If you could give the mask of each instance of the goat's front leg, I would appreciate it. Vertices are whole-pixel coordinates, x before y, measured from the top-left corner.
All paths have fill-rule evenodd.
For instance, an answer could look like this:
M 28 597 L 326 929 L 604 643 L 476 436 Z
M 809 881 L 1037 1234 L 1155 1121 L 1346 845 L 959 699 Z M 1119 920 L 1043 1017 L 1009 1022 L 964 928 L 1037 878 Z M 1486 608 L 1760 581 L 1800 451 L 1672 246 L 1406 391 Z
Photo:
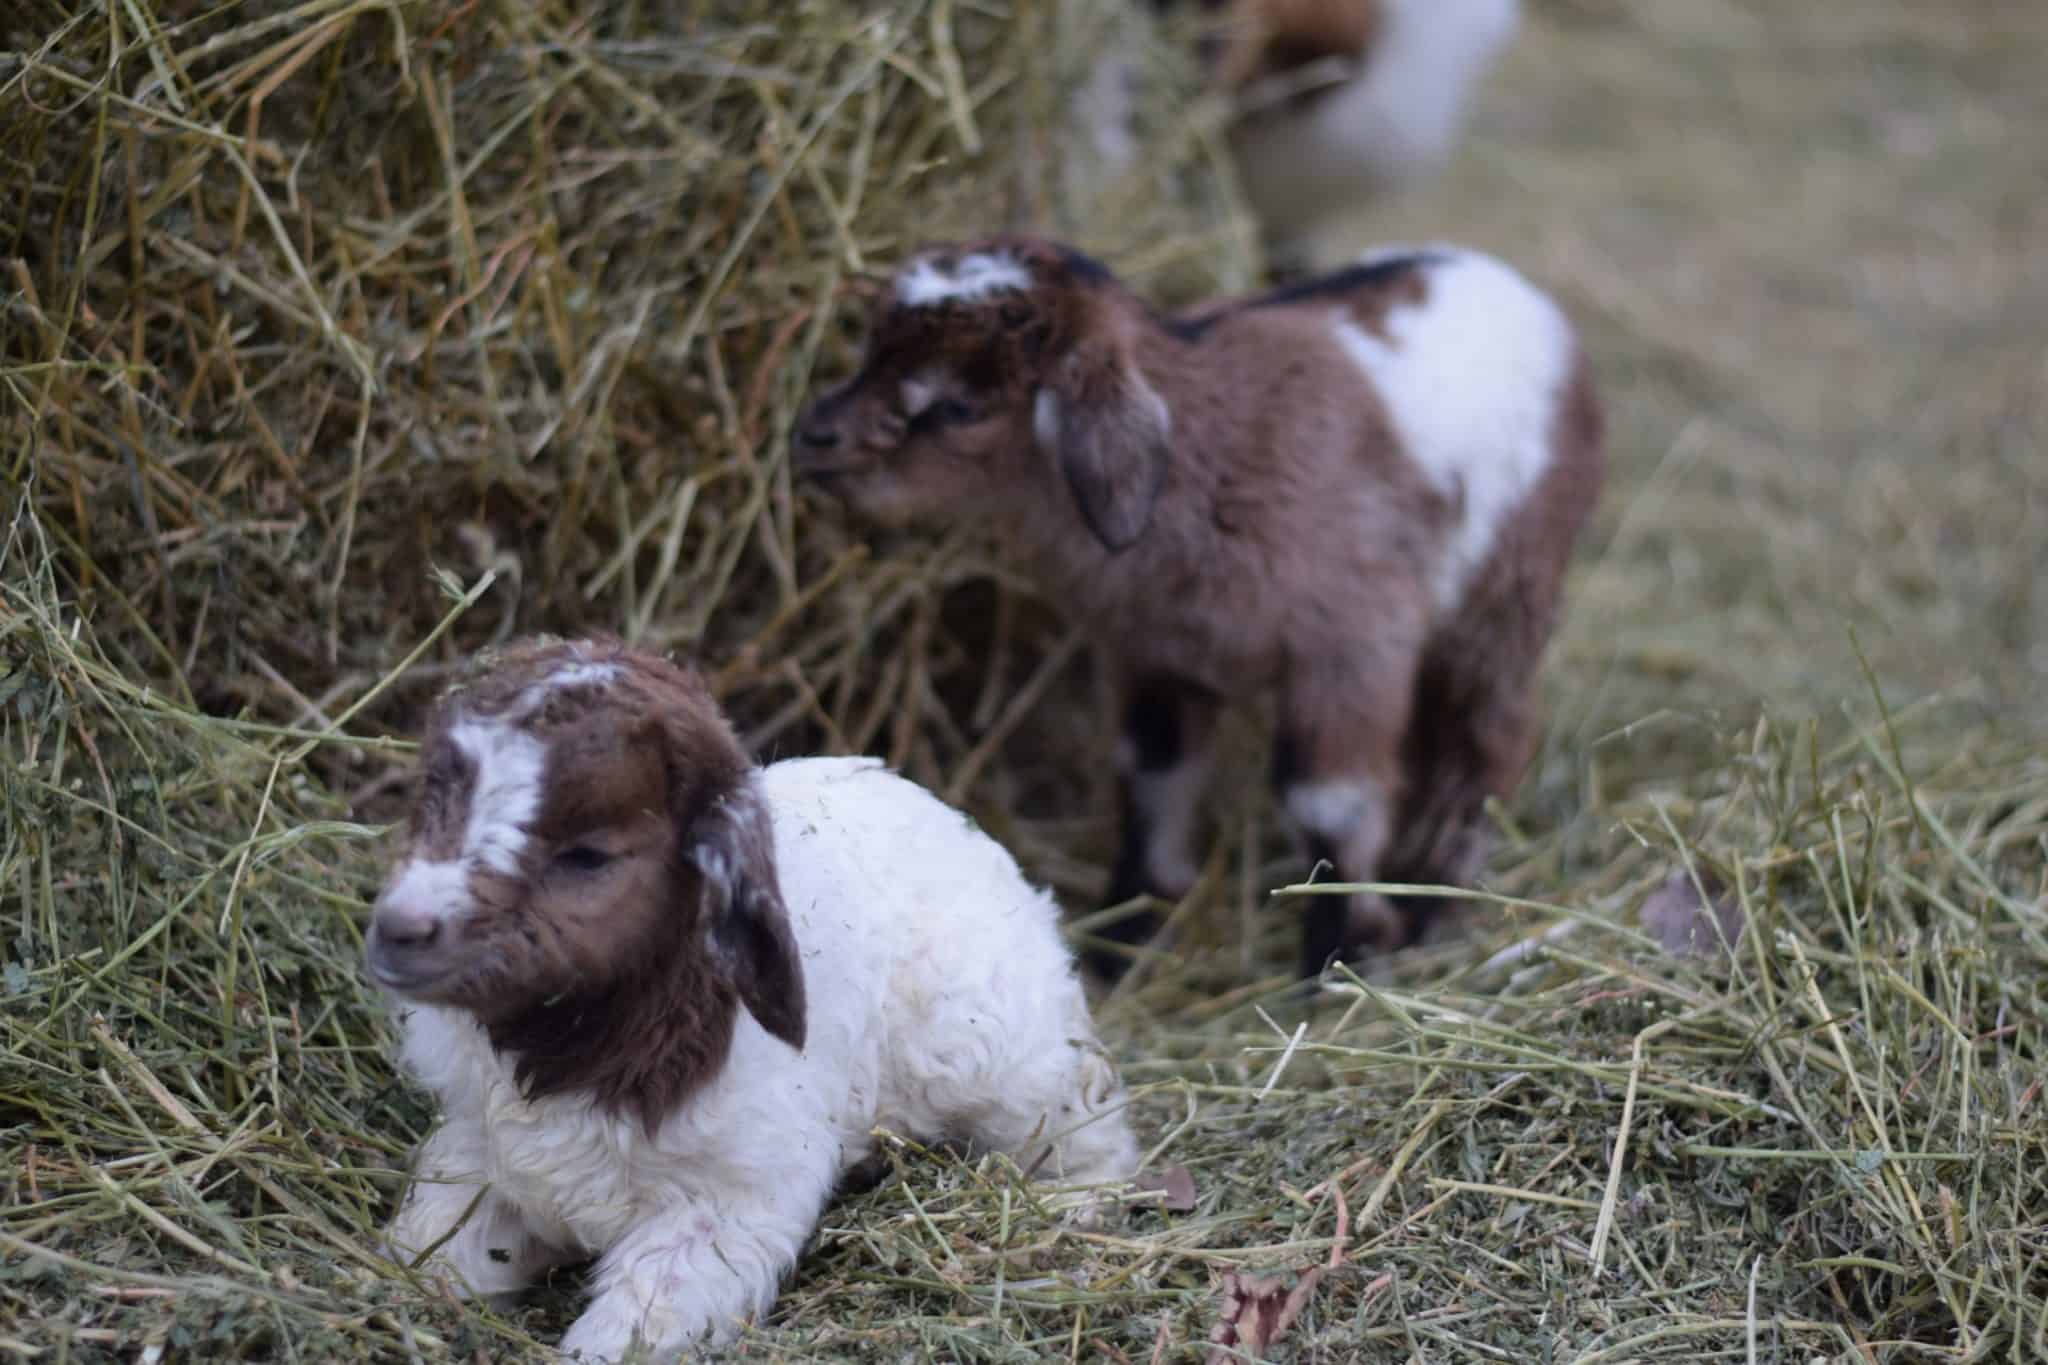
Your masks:
M 420 1269 L 462 1296 L 491 1297 L 526 1288 L 544 1270 L 567 1259 L 567 1253 L 537 1238 L 518 1209 L 487 1186 L 483 1173 L 483 1132 L 476 1122 L 453 1119 L 443 1125 L 422 1146 L 410 1186 L 386 1235 L 386 1254 L 408 1266 L 422 1253 L 434 1248 Z
M 681 1191 L 630 1229 L 602 1255 L 595 1272 L 593 1301 L 563 1337 L 561 1351 L 584 1362 L 621 1360 L 636 1339 L 645 1344 L 652 1359 L 668 1360 L 680 1349 L 705 1338 L 715 1345 L 735 1338 L 745 1320 L 766 1310 L 773 1302 L 782 1276 L 793 1266 L 830 1193 L 836 1173 L 829 1161 L 776 1172 L 776 1179 L 733 1183 L 716 1199 Z
M 1105 907 L 1120 906 L 1145 894 L 1167 901 L 1177 900 L 1191 890 L 1200 870 L 1193 846 L 1200 803 L 1209 776 L 1219 699 L 1205 689 L 1165 674 L 1139 676 L 1127 690 L 1118 760 L 1122 824 L 1121 845 L 1104 900 Z M 1154 911 L 1133 911 L 1098 931 L 1102 938 L 1125 944 L 1142 944 L 1156 932 L 1160 918 Z M 1113 980 L 1131 965 L 1128 956 L 1108 950 L 1092 950 L 1086 958 L 1098 973 Z

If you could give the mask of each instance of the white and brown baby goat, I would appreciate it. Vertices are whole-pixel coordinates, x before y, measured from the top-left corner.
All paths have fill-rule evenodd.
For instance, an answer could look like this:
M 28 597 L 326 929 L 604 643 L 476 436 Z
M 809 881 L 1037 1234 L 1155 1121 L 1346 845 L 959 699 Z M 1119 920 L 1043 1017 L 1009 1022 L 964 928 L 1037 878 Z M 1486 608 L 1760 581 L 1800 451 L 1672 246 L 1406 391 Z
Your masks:
M 795 467 L 880 524 L 976 517 L 995 525 L 1053 600 L 1070 606 L 1126 678 L 1123 847 L 1107 897 L 1115 905 L 1145 890 L 1170 900 L 1189 890 L 1197 864 L 1190 846 L 1219 704 L 1263 688 L 1282 694 L 1275 775 L 1290 814 L 1343 879 L 1469 884 L 1481 856 L 1484 800 L 1510 792 L 1532 748 L 1535 677 L 1569 556 L 1603 481 L 1600 413 L 1572 327 L 1551 301 L 1500 261 L 1448 246 L 1387 252 L 1319 280 L 1169 318 L 1158 316 L 1100 265 L 1053 242 L 998 239 L 917 254 L 876 305 L 860 372 L 813 404 L 794 432 Z M 1403 944 L 1418 931 L 1429 902 L 1397 906 L 1366 895 L 1310 900 L 1301 967 L 1311 975 L 1349 946 Z M 1139 940 L 1151 926 L 1132 916 L 1119 936 Z
M 1520 0 L 1201 0 L 1197 48 L 1209 85 L 1238 104 L 1227 131 L 1236 175 L 1277 268 L 1288 272 L 1310 266 L 1316 236 L 1372 199 L 1407 187 L 1439 171 L 1449 161 L 1462 132 L 1475 89 L 1513 39 L 1520 25 Z M 1138 150 L 1131 136 L 1130 54 L 1111 49 L 1074 102 L 1105 171 L 1118 176 L 1134 166 Z M 1168 16 L 1188 7 L 1188 0 L 1151 0 L 1152 9 Z
M 593 1300 L 562 1343 L 587 1360 L 620 1357 L 637 1335 L 657 1351 L 730 1334 L 771 1302 L 841 1175 L 871 1151 L 875 1128 L 1011 1153 L 1039 1178 L 1091 1184 L 1129 1176 L 1138 1159 L 1114 1071 L 1099 1053 L 1050 897 L 1028 885 L 1008 855 L 957 812 L 869 759 L 802 759 L 754 769 L 700 681 L 670 664 L 616 645 L 581 642 L 524 645 L 444 700 L 421 747 L 421 783 L 404 850 L 378 900 L 366 947 L 369 975 L 403 1000 L 403 1060 L 444 1107 L 388 1236 L 391 1250 L 468 1293 L 499 1294 L 527 1286 L 546 1266 L 597 1255 Z

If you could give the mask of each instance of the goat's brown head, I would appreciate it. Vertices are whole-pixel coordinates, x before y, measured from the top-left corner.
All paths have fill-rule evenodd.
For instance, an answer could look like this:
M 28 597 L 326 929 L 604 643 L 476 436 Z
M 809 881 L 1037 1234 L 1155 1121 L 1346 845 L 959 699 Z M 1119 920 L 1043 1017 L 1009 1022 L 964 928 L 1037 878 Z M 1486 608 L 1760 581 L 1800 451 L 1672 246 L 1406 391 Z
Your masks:
M 801 417 L 794 436 L 793 468 L 839 496 L 856 514 L 886 527 L 1015 507 L 1018 498 L 1070 497 L 1095 535 L 1111 550 L 1124 549 L 1144 531 L 1165 475 L 1170 418 L 1165 404 L 1138 368 L 1136 350 L 1146 312 L 1101 265 L 1070 249 L 1037 239 L 1003 238 L 921 250 L 900 269 L 873 308 L 862 365 L 850 381 L 818 398 Z
M 440 702 L 420 749 L 420 784 L 403 847 L 376 905 L 365 952 L 370 976 L 402 998 L 471 1011 L 516 1064 L 530 1095 L 589 1088 L 604 1104 L 638 1109 L 651 1125 L 724 1061 L 740 1003 L 773 1035 L 801 1048 L 806 1022 L 801 966 L 778 886 L 769 819 L 753 787 L 750 762 L 700 679 L 662 660 L 607 642 L 534 642 L 513 648 Z

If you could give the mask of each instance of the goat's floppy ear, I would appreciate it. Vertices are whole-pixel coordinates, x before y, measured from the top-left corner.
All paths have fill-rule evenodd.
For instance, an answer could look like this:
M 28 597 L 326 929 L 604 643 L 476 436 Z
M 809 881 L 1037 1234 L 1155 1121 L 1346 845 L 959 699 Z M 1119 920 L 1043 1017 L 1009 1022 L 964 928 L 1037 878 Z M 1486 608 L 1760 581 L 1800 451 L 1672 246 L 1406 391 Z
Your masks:
M 806 1004 L 801 960 L 776 877 L 770 819 L 749 777 L 744 779 L 694 822 L 687 838 L 687 854 L 703 878 L 705 893 L 702 932 L 712 963 L 732 984 L 739 998 L 766 1031 L 800 1051 L 806 1038 Z
M 1123 345 L 1088 341 L 1060 361 L 1034 401 L 1034 437 L 1045 455 L 1055 460 L 1091 530 L 1112 553 L 1133 545 L 1147 527 L 1166 475 L 1169 456 L 1170 415 L 1164 401 L 1139 373 Z

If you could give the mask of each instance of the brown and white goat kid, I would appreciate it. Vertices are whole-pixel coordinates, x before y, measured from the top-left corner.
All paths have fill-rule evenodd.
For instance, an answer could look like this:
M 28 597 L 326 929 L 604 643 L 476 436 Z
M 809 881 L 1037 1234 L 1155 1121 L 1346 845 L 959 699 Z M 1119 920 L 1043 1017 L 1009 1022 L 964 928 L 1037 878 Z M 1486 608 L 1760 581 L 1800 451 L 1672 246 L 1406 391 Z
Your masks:
M 1138 1160 L 1114 1071 L 1100 1054 L 1050 897 L 1028 885 L 1009 856 L 956 811 L 869 759 L 798 759 L 755 770 L 700 681 L 672 665 L 615 644 L 524 644 L 443 701 L 425 738 L 407 844 L 378 900 L 365 955 L 370 976 L 402 999 L 403 1059 L 444 1108 L 389 1232 L 389 1248 L 467 1293 L 506 1294 L 558 1263 L 597 1255 L 593 1299 L 562 1342 L 585 1360 L 619 1358 L 637 1336 L 661 1354 L 706 1335 L 721 1340 L 770 1304 L 839 1178 L 871 1151 L 875 1128 L 1013 1153 L 1041 1178 L 1089 1184 L 1128 1176 Z
M 1309 267 L 1317 235 L 1363 205 L 1435 174 L 1448 162 L 1462 133 L 1476 87 L 1514 38 L 1520 24 L 1520 0 L 1201 0 L 1198 48 L 1210 85 L 1239 105 L 1228 129 L 1234 172 L 1277 266 L 1285 272 Z M 1102 58 L 1074 102 L 1103 171 L 1119 176 L 1134 168 L 1138 151 L 1131 136 L 1130 53 L 1114 51 Z M 1186 0 L 1151 0 L 1152 9 L 1167 15 L 1186 8 Z
M 908 261 L 875 309 L 860 371 L 804 413 L 794 434 L 794 467 L 879 524 L 979 518 L 996 526 L 1053 600 L 1069 605 L 1125 676 L 1124 841 L 1107 900 L 1185 894 L 1197 868 L 1190 844 L 1220 704 L 1264 688 L 1282 694 L 1275 774 L 1289 813 L 1343 879 L 1469 884 L 1481 852 L 1482 804 L 1511 790 L 1532 749 L 1534 681 L 1570 553 L 1602 484 L 1601 416 L 1573 330 L 1555 304 L 1502 262 L 1448 245 L 1381 252 L 1346 270 L 1274 292 L 1162 318 L 1088 257 L 1047 241 L 1012 238 L 926 250 Z M 1366 896 L 1310 899 L 1301 968 L 1311 975 L 1342 949 L 1410 941 L 1428 908 Z M 1122 936 L 1141 939 L 1150 926 L 1133 917 Z

